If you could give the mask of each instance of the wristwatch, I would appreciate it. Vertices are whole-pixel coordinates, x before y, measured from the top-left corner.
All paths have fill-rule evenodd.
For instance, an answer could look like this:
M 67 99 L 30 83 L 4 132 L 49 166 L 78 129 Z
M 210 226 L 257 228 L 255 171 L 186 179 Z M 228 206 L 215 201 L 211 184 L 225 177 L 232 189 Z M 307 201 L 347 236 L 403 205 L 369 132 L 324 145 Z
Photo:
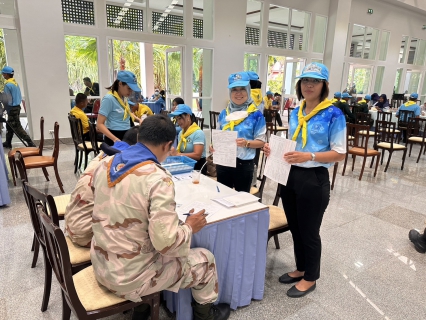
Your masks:
M 245 147 L 248 148 L 250 147 L 250 141 L 246 140 L 246 144 Z
M 316 158 L 315 154 L 316 153 L 311 153 L 311 161 L 315 161 L 315 156 Z

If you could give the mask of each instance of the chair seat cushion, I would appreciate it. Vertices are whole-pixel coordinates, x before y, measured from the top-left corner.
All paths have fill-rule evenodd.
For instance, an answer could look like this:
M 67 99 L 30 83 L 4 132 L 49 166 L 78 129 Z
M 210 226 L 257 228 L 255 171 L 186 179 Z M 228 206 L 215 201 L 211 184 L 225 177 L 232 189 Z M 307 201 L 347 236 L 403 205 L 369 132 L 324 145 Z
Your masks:
M 276 128 L 277 131 L 287 131 L 288 129 L 288 127 L 278 126 Z
M 92 266 L 90 266 L 73 275 L 73 280 L 74 284 L 78 297 L 86 311 L 91 311 L 116 305 L 124 302 L 128 300 L 121 298 L 114 294 L 96 280 L 95 274 Z
M 285 227 L 288 225 L 286 216 L 284 210 L 276 206 L 270 205 L 268 205 L 269 209 L 270 219 L 269 226 L 269 230 L 275 229 L 281 227 Z
M 15 153 L 18 151 L 20 151 L 23 157 L 31 156 L 35 156 L 39 155 L 39 148 L 37 147 L 24 147 L 22 148 L 15 148 L 9 151 L 8 153 L 8 157 L 14 157 Z
M 37 168 L 51 166 L 55 165 L 54 164 L 54 158 L 50 156 L 31 156 L 29 157 L 25 157 L 24 160 L 25 165 L 26 169 Z
M 259 188 L 252 186 L 250 189 L 250 194 L 254 195 L 255 194 L 259 192 Z
M 348 135 L 347 139 L 348 137 L 348 140 L 354 140 L 354 136 Z
M 423 142 L 423 140 L 426 141 L 426 139 L 424 139 L 421 137 L 412 137 L 408 138 L 409 141 L 418 142 Z
M 400 130 L 397 129 L 396 128 L 394 132 L 396 133 L 400 133 Z M 385 130 L 386 132 L 390 132 L 393 131 L 386 128 Z M 378 130 L 381 131 L 383 131 L 383 129 Z
M 362 130 L 358 132 L 360 133 L 359 134 L 363 135 L 367 135 L 367 131 L 366 130 Z M 370 136 L 373 135 L 377 134 L 374 132 L 376 131 L 368 131 Z
M 84 142 L 86 146 L 86 148 L 91 150 L 93 149 L 92 146 L 91 142 L 89 141 L 84 141 Z M 83 143 L 79 143 L 81 144 L 78 144 L 78 148 L 83 149 L 84 149 Z
M 71 195 L 69 194 L 64 194 L 66 195 L 62 195 L 53 197 L 56 205 L 57 211 L 59 216 L 64 216 L 66 208 L 70 200 Z
M 90 256 L 90 248 L 87 248 L 79 246 L 73 243 L 70 238 L 67 236 L 65 236 L 69 252 L 71 265 L 72 264 L 77 264 L 85 262 L 89 262 L 91 261 Z
M 363 155 L 365 154 L 365 150 L 364 148 L 354 147 L 348 150 L 349 155 L 350 154 L 359 155 Z M 375 156 L 380 154 L 380 152 L 376 150 L 372 149 L 367 149 L 367 155 L 370 156 Z
M 390 149 L 391 147 L 391 143 L 383 142 L 381 142 L 377 144 L 377 148 L 378 147 L 386 149 Z M 405 149 L 407 148 L 403 145 L 394 143 L 393 145 L 393 149 L 400 150 Z

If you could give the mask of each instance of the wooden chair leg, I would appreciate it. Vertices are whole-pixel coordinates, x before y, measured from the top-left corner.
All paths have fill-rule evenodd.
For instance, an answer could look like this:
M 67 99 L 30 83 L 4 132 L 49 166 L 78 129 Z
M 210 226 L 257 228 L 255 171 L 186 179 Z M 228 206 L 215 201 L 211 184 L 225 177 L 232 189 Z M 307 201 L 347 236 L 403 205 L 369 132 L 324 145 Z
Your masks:
M 151 306 L 151 320 L 158 320 L 160 319 L 159 316 L 160 298 L 160 297 L 161 296 L 157 295 L 152 299 Z
M 353 160 L 352 167 L 352 172 L 354 169 L 355 162 L 356 158 L 356 155 L 352 155 Z
M 377 155 L 377 159 L 374 173 L 374 177 L 376 177 L 378 167 L 380 160 L 380 155 L 381 154 Z
M 56 178 L 60 189 L 62 193 L 66 193 L 65 192 L 63 188 L 63 185 L 58 172 L 57 164 L 55 163 L 54 169 Z
M 78 167 L 78 151 L 76 148 L 74 165 L 75 166 L 74 175 L 77 171 Z
M 389 151 L 389 155 L 386 166 L 384 172 L 386 172 L 390 163 L 390 162 L 392 155 L 393 152 L 390 150 Z
M 411 157 L 412 147 L 413 147 L 413 143 L 411 141 L 410 146 L 409 153 L 409 157 Z
M 364 157 L 364 159 L 362 165 L 361 172 L 359 178 L 360 182 L 361 181 L 365 166 L 367 158 L 368 157 Z
M 334 168 L 333 170 L 333 174 L 331 188 L 329 189 L 333 190 L 334 188 L 335 181 L 338 169 L 338 162 L 335 162 Z
M 416 163 L 418 163 L 420 159 L 424 146 L 424 143 L 421 143 L 421 147 L 420 150 Z
M 13 179 L 13 183 L 15 187 L 16 186 L 15 171 L 16 168 L 14 166 L 14 157 L 8 157 L 9 163 L 9 165 L 11 173 Z
M 88 163 L 88 153 L 85 152 L 85 158 L 84 171 L 87 167 Z
M 403 153 L 402 163 L 401 170 L 403 170 L 406 156 L 407 150 L 405 149 Z
M 383 161 L 384 157 L 385 149 L 382 149 L 381 161 L 381 165 L 383 165 Z
M 279 238 L 278 240 L 278 235 L 274 235 L 274 240 L 276 248 L 276 249 L 280 249 Z
M 82 164 L 83 155 L 84 151 L 80 151 L 80 157 L 78 167 L 78 169 L 80 169 Z
M 71 316 L 71 311 L 70 307 L 69 307 L 67 302 L 61 289 L 62 301 L 62 320 L 69 320 Z
M 36 240 L 37 242 L 36 238 L 35 234 L 34 233 L 33 240 L 31 250 L 32 253 L 34 251 Z
M 376 156 L 373 156 L 371 161 L 370 168 L 372 168 L 374 163 L 375 157 Z
M 43 251 L 44 260 L 45 276 L 45 280 L 43 298 L 41 310 L 43 312 L 47 310 L 47 308 L 49 301 L 51 288 L 52 276 L 52 268 L 47 258 L 47 252 Z
M 344 176 L 346 168 L 348 157 L 348 153 L 346 153 L 344 164 L 343 171 L 342 172 L 342 176 Z
M 51 181 L 49 179 L 49 175 L 46 168 L 44 167 L 43 166 L 42 170 L 47 181 Z
M 31 266 L 31 268 L 35 268 L 36 266 L 36 265 L 38 258 L 39 251 L 40 245 L 37 239 L 34 236 L 35 241 L 34 248 L 33 258 Z

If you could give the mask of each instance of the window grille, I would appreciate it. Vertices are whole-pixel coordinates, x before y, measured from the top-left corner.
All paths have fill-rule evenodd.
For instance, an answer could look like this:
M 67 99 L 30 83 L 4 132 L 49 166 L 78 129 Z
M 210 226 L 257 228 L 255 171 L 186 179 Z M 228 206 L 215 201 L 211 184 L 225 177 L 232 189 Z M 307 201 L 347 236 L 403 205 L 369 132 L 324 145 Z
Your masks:
M 72 23 L 90 25 L 95 25 L 94 14 L 94 7 L 93 2 L 80 0 L 61 0 L 63 21 L 67 23 Z
M 201 19 L 195 19 L 194 17 L 193 22 L 193 37 L 196 38 L 202 39 L 203 37 L 203 20 Z
M 107 4 L 106 6 L 107 18 L 107 26 L 113 28 L 117 28 L 130 30 L 137 31 L 143 31 L 143 10 L 131 8 L 124 8 L 120 6 L 111 5 Z
M 152 31 L 153 33 L 170 35 L 183 36 L 183 17 L 181 16 L 168 14 L 165 18 L 162 13 L 152 11 Z
M 268 30 L 268 47 L 273 47 L 286 49 L 287 47 L 287 33 L 280 32 Z
M 258 28 L 246 27 L 245 38 L 245 44 L 258 46 L 260 41 L 260 31 Z

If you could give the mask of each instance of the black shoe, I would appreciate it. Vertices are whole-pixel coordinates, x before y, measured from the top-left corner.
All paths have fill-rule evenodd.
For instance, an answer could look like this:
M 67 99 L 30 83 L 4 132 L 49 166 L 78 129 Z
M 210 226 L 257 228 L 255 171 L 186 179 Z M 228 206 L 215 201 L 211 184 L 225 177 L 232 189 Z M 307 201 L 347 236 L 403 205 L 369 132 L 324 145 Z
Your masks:
M 30 141 L 26 142 L 28 143 L 28 147 L 38 147 L 33 143 L 35 142 Z
M 221 304 L 211 306 L 210 313 L 212 316 L 213 314 L 214 320 L 225 320 L 229 318 L 230 314 L 230 305 L 223 303 Z
M 287 292 L 287 296 L 293 298 L 299 298 L 304 296 L 315 290 L 316 286 L 316 282 L 315 284 L 311 286 L 308 290 L 304 291 L 301 291 L 297 289 L 295 285 L 290 288 Z
M 191 305 L 193 306 L 194 320 L 208 319 L 217 320 L 225 320 L 229 318 L 230 314 L 230 306 L 227 304 L 219 304 L 215 306 L 215 305 L 211 304 L 213 303 L 202 305 L 195 302 Z
M 10 143 L 4 142 L 3 143 L 3 147 L 6 148 L 12 149 L 12 147 Z
M 426 253 L 426 242 L 421 234 L 417 231 L 413 229 L 409 231 L 409 238 L 411 242 L 413 242 L 415 248 L 417 252 L 422 253 Z
M 289 284 L 296 282 L 297 282 L 303 279 L 303 276 L 294 278 L 288 275 L 288 273 L 285 273 L 285 274 L 278 278 L 280 283 Z
M 150 307 L 149 307 L 145 310 L 142 312 L 135 310 L 138 308 L 136 307 L 133 312 L 132 319 L 133 320 L 148 320 L 151 313 L 150 311 Z

